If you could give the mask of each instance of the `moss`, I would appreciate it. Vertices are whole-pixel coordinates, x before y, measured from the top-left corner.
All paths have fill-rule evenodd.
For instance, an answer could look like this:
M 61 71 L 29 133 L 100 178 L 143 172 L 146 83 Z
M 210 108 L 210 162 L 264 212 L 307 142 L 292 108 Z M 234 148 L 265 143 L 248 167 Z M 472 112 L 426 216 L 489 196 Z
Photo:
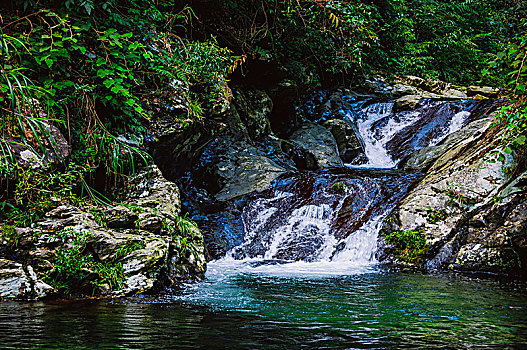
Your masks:
M 335 193 L 343 194 L 347 192 L 349 189 L 349 188 L 345 183 L 341 182 L 335 182 L 331 187 L 331 191 Z
M 421 229 L 416 230 L 402 230 L 389 233 L 381 233 L 388 243 L 394 246 L 396 257 L 402 261 L 413 264 L 417 264 L 422 261 L 429 247 L 424 233 Z
M 1 237 L 3 242 L 8 245 L 12 247 L 17 247 L 20 239 L 20 236 L 16 231 L 15 227 L 11 225 L 4 225 L 1 228 L 0 233 L 0 237 Z
M 436 210 L 430 209 L 427 210 L 428 214 L 428 222 L 434 224 L 440 221 L 441 221 L 445 220 L 448 216 L 448 213 L 443 209 Z
M 71 229 L 64 229 L 56 233 L 56 236 L 63 244 L 56 249 L 56 259 L 52 262 L 53 270 L 52 274 L 44 277 L 45 281 L 50 284 L 62 294 L 68 295 L 87 288 L 91 288 L 94 295 L 96 291 L 102 289 L 118 290 L 123 288 L 125 278 L 122 265 L 118 260 L 122 257 L 118 254 L 112 259 L 106 262 L 98 261 L 87 249 L 88 241 L 94 237 L 88 232 L 84 231 L 75 231 Z

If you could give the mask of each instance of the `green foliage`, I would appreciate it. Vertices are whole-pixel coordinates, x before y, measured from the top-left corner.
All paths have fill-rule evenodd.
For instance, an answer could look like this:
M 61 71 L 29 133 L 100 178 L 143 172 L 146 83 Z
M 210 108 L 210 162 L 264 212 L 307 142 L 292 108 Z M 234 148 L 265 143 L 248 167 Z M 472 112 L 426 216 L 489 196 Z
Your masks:
M 13 6 L 19 6 L 18 11 L 2 12 L 0 38 L 0 186 L 7 189 L 18 181 L 16 193 L 6 201 L 3 194 L 0 198 L 13 211 L 19 214 L 34 210 L 30 203 L 36 203 L 37 196 L 25 196 L 40 188 L 51 193 L 49 197 L 63 198 L 63 192 L 87 195 L 89 200 L 97 196 L 87 185 L 94 178 L 90 175 L 98 168 L 106 173 L 108 182 L 115 181 L 119 175 L 134 171 L 137 160 L 146 163 L 147 155 L 142 148 L 145 125 L 159 112 L 172 114 L 175 122 L 183 127 L 198 120 L 228 97 L 227 77 L 245 58 L 234 56 L 228 49 L 220 47 L 213 37 L 200 41 L 191 41 L 175 34 L 179 29 L 191 23 L 195 15 L 188 7 L 178 8 L 166 2 L 142 1 L 109 1 L 71 0 L 65 2 L 28 0 Z M 44 180 L 44 172 L 52 170 L 45 167 L 40 175 L 31 169 L 26 170 L 19 168 L 15 152 L 25 148 L 33 152 L 37 164 L 64 163 L 51 132 L 52 127 L 58 127 L 70 142 L 72 159 L 78 172 L 76 179 L 82 186 L 60 189 L 54 184 L 61 179 Z M 69 178 L 72 172 L 69 165 L 61 164 L 52 169 L 66 171 L 61 177 Z M 54 183 L 51 187 L 34 184 L 32 178 Z M 52 207 L 45 197 L 40 208 Z M 38 207 L 35 217 L 42 211 Z M 11 184 L 3 185 L 11 178 Z
M 20 238 L 19 234 L 16 231 L 15 227 L 11 225 L 2 225 L 0 229 L 0 235 L 2 242 L 3 240 L 5 245 L 6 244 L 11 247 L 17 247 L 19 242 Z
M 176 246 L 178 251 L 185 253 L 188 248 L 189 248 L 192 237 L 198 228 L 195 222 L 189 219 L 185 215 L 184 217 L 178 216 L 175 221 L 176 226 L 176 230 L 171 231 L 173 241 Z
M 443 209 L 436 210 L 430 209 L 427 210 L 428 214 L 428 222 L 432 223 L 433 224 L 444 220 L 448 217 L 448 213 Z
M 54 269 L 53 274 L 45 278 L 45 281 L 49 283 L 62 294 L 68 295 L 77 290 L 88 287 L 94 291 L 98 288 L 107 287 L 111 290 L 118 290 L 123 288 L 124 284 L 124 275 L 122 265 L 118 260 L 123 256 L 116 256 L 111 261 L 103 262 L 98 261 L 86 250 L 88 242 L 94 238 L 90 233 L 83 231 L 75 231 L 71 229 L 64 229 L 56 233 L 54 237 L 61 241 L 61 245 L 55 250 L 56 254 L 56 259 L 52 264 Z M 128 246 L 119 250 L 128 251 L 135 246 Z
M 266 59 L 272 57 L 282 62 L 291 74 L 300 81 L 309 83 L 330 79 L 336 75 L 352 78 L 365 74 L 380 73 L 410 74 L 462 84 L 471 83 L 481 80 L 481 71 L 491 55 L 497 52 L 501 44 L 511 36 L 511 31 L 516 31 L 520 20 L 527 12 L 527 6 L 521 1 L 498 0 L 488 1 L 466 0 L 443 1 L 435 0 L 408 0 L 346 1 L 290 0 L 286 1 L 262 0 L 249 2 L 238 0 L 228 0 L 223 6 L 226 13 L 235 13 L 236 23 L 227 24 L 221 33 L 227 42 L 238 42 L 244 52 L 255 57 Z M 485 82 L 492 85 L 501 84 L 498 76 L 484 76 Z
M 345 183 L 341 182 L 335 182 L 331 187 L 331 191 L 337 193 L 342 193 L 340 194 L 346 193 L 349 189 L 349 188 Z
M 17 180 L 15 187 L 10 196 L 8 204 L 11 204 L 8 210 L 3 211 L 0 215 L 9 219 L 19 226 L 27 226 L 41 218 L 44 213 L 54 208 L 60 203 L 80 204 L 84 200 L 75 193 L 79 192 L 79 188 L 85 185 L 83 175 L 87 170 L 70 162 L 61 172 L 52 164 L 33 169 L 31 168 L 26 170 L 18 166 L 15 168 Z
M 496 122 L 505 132 L 503 139 L 503 143 L 505 144 L 504 153 L 516 155 L 516 166 L 512 170 L 511 177 L 527 169 L 527 153 L 525 145 L 527 141 L 527 19 L 523 18 L 519 33 L 506 43 L 489 64 L 489 68 L 483 70 L 482 74 L 489 75 L 494 74 L 503 78 L 509 91 L 510 104 L 503 106 L 497 115 Z M 499 160 L 503 161 L 505 156 L 500 156 Z
M 121 246 L 116 250 L 115 257 L 116 260 L 122 259 L 131 253 L 138 250 L 146 248 L 144 242 L 140 241 L 130 241 Z
M 419 263 L 424 257 L 428 249 L 428 244 L 426 241 L 426 236 L 422 230 L 418 229 L 419 230 L 405 230 L 382 234 L 388 244 L 393 245 L 398 258 L 399 259 L 404 262 L 415 264 Z

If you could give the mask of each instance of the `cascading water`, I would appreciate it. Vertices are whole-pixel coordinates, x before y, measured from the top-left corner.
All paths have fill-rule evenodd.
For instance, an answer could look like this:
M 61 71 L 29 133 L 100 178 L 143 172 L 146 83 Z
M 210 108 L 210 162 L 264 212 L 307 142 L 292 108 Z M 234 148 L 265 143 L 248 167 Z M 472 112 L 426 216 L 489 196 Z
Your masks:
M 213 260 L 208 263 L 206 283 L 190 287 L 189 292 L 192 298 L 207 300 L 215 299 L 218 289 L 230 294 L 230 284 L 249 274 L 277 276 L 306 276 L 349 275 L 377 269 L 376 257 L 379 233 L 386 217 L 422 174 L 397 169 L 402 160 L 421 148 L 439 144 L 450 134 L 482 116 L 495 104 L 491 101 L 422 99 L 416 108 L 405 110 L 391 101 L 350 97 L 339 100 L 341 104 L 328 113 L 317 110 L 319 104 L 329 105 L 320 100 L 314 106 L 308 105 L 304 115 L 312 122 L 322 124 L 328 119 L 341 119 L 349 124 L 364 152 L 346 158 L 351 160 L 344 167 L 284 174 L 278 178 L 269 190 L 233 201 L 223 209 L 216 207 L 205 207 L 192 215 L 205 234 L 208 251 Z M 202 194 L 198 191 L 193 193 L 199 198 Z M 227 297 L 223 294 L 217 298 Z
M 310 263 L 331 262 L 365 266 L 375 262 L 378 233 L 387 214 L 406 193 L 409 187 L 418 175 L 403 172 L 395 169 L 402 158 L 421 148 L 438 144 L 451 133 L 461 129 L 479 111 L 471 101 L 439 101 L 427 100 L 416 110 L 393 113 L 394 102 L 382 102 L 372 103 L 364 107 L 364 101 L 359 102 L 343 112 L 344 119 L 354 123 L 363 142 L 366 161 L 361 164 L 347 164 L 347 168 L 290 175 L 277 181 L 274 188 L 246 205 L 243 211 L 244 242 L 230 251 L 227 259 L 288 263 L 299 261 Z
M 262 268 L 255 261 L 278 264 L 282 270 L 286 263 L 299 262 L 315 264 L 326 263 L 350 264 L 356 266 L 367 266 L 375 262 L 378 233 L 386 216 L 407 192 L 409 187 L 419 175 L 396 170 L 397 165 L 404 157 L 421 148 L 438 144 L 451 133 L 456 131 L 481 114 L 481 106 L 469 100 L 447 101 L 423 100 L 421 107 L 410 111 L 393 112 L 394 102 L 379 102 L 366 105 L 364 100 L 341 112 L 344 120 L 354 123 L 364 146 L 366 161 L 358 164 L 346 164 L 346 168 L 289 175 L 278 180 L 273 188 L 244 207 L 242 217 L 244 229 L 244 241 L 227 254 L 226 260 L 250 261 L 253 267 Z
M 277 179 L 269 191 L 234 202 L 236 207 L 220 220 L 210 217 L 230 228 L 243 226 L 243 238 L 237 235 L 235 246 L 222 258 L 209 262 L 205 281 L 187 286 L 177 299 L 194 310 L 198 305 L 216 315 L 226 315 L 225 331 L 213 333 L 228 334 L 227 343 L 234 346 L 243 338 L 248 342 L 240 348 L 260 348 L 261 344 L 276 343 L 275 335 L 288 329 L 287 341 L 275 348 L 381 348 L 402 347 L 429 348 L 432 334 L 442 341 L 453 334 L 460 347 L 473 343 L 466 324 L 473 324 L 477 340 L 501 339 L 504 332 L 510 336 L 526 330 L 511 324 L 525 325 L 525 301 L 508 300 L 510 293 L 503 297 L 490 287 L 481 288 L 481 280 L 474 281 L 474 288 L 465 289 L 466 283 L 450 276 L 444 278 L 405 271 L 399 272 L 386 269 L 375 261 L 378 234 L 387 214 L 407 193 L 420 174 L 396 169 L 403 158 L 423 147 L 439 143 L 449 134 L 482 115 L 486 108 L 485 104 L 477 106 L 469 101 L 422 101 L 423 107 L 410 111 L 393 113 L 393 102 L 369 103 L 360 100 L 342 112 L 341 117 L 353 122 L 362 138 L 367 157 L 344 167 L 308 172 L 291 173 Z M 235 328 L 232 323 L 241 315 L 254 318 L 256 322 Z M 201 327 L 216 326 L 207 315 L 198 321 Z M 488 317 L 489 323 L 482 328 L 481 315 Z M 490 316 L 498 310 L 499 317 Z M 256 338 L 261 343 L 250 343 Z M 299 337 L 303 331 L 309 335 Z M 442 344 L 436 348 L 449 347 Z

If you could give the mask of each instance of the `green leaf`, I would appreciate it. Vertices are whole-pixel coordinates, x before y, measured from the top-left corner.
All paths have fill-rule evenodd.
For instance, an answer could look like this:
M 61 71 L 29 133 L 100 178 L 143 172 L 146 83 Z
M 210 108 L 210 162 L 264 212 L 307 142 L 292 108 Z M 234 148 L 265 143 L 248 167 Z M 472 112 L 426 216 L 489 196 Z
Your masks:
M 521 135 L 515 139 L 514 142 L 515 143 L 520 146 L 524 145 L 527 139 L 527 136 L 525 135 Z

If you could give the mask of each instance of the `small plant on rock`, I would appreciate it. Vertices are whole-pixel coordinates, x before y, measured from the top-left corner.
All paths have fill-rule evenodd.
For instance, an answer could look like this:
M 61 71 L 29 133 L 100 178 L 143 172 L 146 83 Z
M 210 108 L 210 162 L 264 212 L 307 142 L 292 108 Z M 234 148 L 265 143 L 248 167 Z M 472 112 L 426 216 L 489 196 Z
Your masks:
M 445 220 L 448 216 L 448 213 L 443 209 L 436 209 L 436 210 L 429 208 L 428 210 L 427 208 L 428 216 L 428 222 L 432 223 L 433 224 L 437 223 L 437 222 Z
M 341 182 L 335 182 L 331 187 L 331 191 L 335 193 L 342 194 L 346 193 L 349 189 L 349 188 L 345 183 Z
M 386 241 L 388 243 L 394 246 L 395 252 L 397 256 L 401 261 L 413 264 L 418 264 L 424 257 L 428 249 L 428 244 L 426 241 L 426 237 L 424 233 L 420 228 L 416 230 L 402 230 L 389 233 L 384 233 L 382 234 Z
M 60 293 L 68 295 L 85 288 L 91 287 L 93 292 L 101 288 L 108 288 L 111 290 L 118 290 L 123 288 L 124 284 L 124 275 L 122 263 L 116 261 L 119 257 L 117 256 L 109 261 L 102 262 L 95 258 L 87 249 L 89 240 L 94 237 L 88 232 L 84 231 L 77 231 L 70 229 L 64 229 L 56 233 L 54 238 L 59 240 L 63 243 L 56 250 L 56 259 L 52 264 L 54 268 L 52 275 L 44 277 L 45 281 L 49 283 L 57 289 Z

